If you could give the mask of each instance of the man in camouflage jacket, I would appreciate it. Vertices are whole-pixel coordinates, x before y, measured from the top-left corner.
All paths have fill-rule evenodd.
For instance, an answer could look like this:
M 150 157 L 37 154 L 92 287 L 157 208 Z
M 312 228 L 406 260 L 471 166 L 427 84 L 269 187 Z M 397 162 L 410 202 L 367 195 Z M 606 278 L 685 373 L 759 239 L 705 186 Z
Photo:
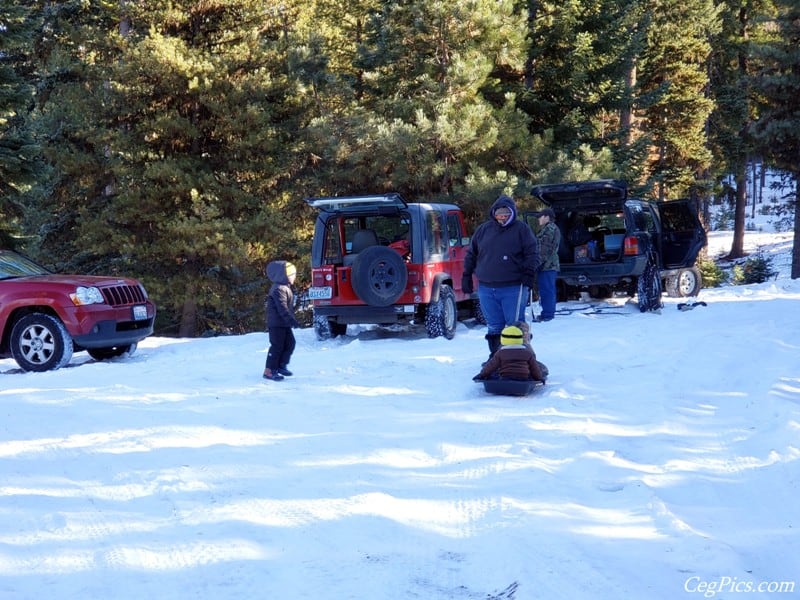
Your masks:
M 556 305 L 556 275 L 560 268 L 558 252 L 561 239 L 561 233 L 555 222 L 555 213 L 550 207 L 538 213 L 540 229 L 537 235 L 539 244 L 540 264 L 537 279 L 540 302 L 542 311 L 537 321 L 549 321 L 554 318 Z

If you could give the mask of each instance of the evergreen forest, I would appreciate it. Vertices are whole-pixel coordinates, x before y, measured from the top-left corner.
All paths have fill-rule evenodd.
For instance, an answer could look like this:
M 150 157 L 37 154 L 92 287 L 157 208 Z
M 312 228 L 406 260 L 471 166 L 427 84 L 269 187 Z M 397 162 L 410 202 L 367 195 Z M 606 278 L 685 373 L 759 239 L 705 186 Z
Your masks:
M 692 197 L 703 214 L 714 199 L 732 196 L 735 213 L 731 258 L 743 256 L 748 166 L 757 160 L 784 174 L 791 183 L 784 202 L 800 232 L 800 211 L 795 210 L 800 178 L 800 0 L 243 0 L 0 0 L 0 245 L 17 249 L 56 271 L 139 277 L 158 306 L 157 335 L 195 336 L 263 330 L 264 264 L 282 258 L 297 264 L 299 288 L 308 284 L 310 246 L 315 216 L 304 197 L 398 191 L 409 201 L 444 200 L 462 205 L 473 228 L 500 192 L 512 195 L 523 209 L 534 208 L 529 190 L 533 184 L 596 178 L 622 178 L 639 197 L 663 200 Z M 800 235 L 794 235 L 792 278 L 800 277 Z

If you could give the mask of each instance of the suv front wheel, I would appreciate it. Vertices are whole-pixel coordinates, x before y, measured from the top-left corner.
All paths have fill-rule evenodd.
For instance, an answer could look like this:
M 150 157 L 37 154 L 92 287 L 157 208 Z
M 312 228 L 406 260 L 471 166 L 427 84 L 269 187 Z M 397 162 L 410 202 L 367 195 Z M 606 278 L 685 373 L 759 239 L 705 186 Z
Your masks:
M 56 318 L 46 313 L 32 313 L 24 316 L 15 323 L 11 333 L 10 346 L 12 355 L 23 370 L 28 371 L 41 372 L 60 368 L 70 362 L 73 352 L 73 344 L 72 339 L 63 324 Z

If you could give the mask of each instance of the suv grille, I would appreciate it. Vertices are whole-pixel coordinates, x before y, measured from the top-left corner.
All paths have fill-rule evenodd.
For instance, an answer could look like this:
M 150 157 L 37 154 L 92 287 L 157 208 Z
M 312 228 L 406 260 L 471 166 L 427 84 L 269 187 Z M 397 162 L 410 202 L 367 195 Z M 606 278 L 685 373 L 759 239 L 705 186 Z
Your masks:
M 144 294 L 139 286 L 129 285 L 119 285 L 112 287 L 102 287 L 101 291 L 106 302 L 112 306 L 116 306 L 140 303 L 145 301 Z

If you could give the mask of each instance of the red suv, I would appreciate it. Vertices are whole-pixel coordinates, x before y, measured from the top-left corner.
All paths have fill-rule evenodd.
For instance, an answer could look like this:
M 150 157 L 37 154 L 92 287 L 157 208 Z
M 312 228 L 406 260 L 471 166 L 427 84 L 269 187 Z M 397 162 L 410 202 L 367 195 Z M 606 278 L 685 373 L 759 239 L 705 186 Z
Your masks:
M 460 290 L 464 259 L 469 243 L 462 211 L 457 205 L 442 203 L 407 203 L 398 193 L 384 195 L 310 198 L 305 201 L 319 211 L 312 246 L 312 286 L 308 291 L 308 298 L 313 302 L 315 330 L 319 340 L 346 334 L 347 324 L 370 324 L 423 323 L 430 337 L 454 338 L 458 317 L 481 316 L 476 298 Z
M 24 371 L 45 371 L 62 367 L 70 361 L 73 352 L 85 350 L 95 359 L 100 360 L 132 353 L 136 348 L 138 342 L 152 334 L 156 309 L 143 287 L 137 280 L 128 278 L 54 274 L 26 258 L 12 251 L 0 249 L 0 358 L 12 356 Z

